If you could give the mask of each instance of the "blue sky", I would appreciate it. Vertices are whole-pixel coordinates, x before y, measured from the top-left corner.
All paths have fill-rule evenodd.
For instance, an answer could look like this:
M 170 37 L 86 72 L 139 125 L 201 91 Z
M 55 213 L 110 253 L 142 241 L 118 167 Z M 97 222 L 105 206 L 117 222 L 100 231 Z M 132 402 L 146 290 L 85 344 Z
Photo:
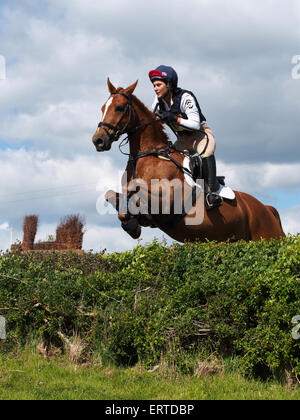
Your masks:
M 276 206 L 281 209 L 286 209 L 299 205 L 300 189 L 299 187 L 298 189 L 286 190 L 281 190 L 271 189 L 268 191 L 272 197 L 272 204 Z
M 25 214 L 35 213 L 40 215 L 39 235 L 42 240 L 53 233 L 61 217 L 72 212 L 86 215 L 87 225 L 84 248 L 116 250 L 128 249 L 136 244 L 121 230 L 115 215 L 100 217 L 95 209 L 99 193 L 97 186 L 101 180 L 108 186 L 117 185 L 126 161 L 115 146 L 109 154 L 97 154 L 90 140 L 100 118 L 100 108 L 108 96 L 106 81 L 108 75 L 114 84 L 126 86 L 139 79 L 136 95 L 147 105 L 151 106 L 154 94 L 147 76 L 149 70 L 161 64 L 171 65 L 178 71 L 180 87 L 194 91 L 216 136 L 218 173 L 226 176 L 227 182 L 233 188 L 253 194 L 266 204 L 274 205 L 280 212 L 286 232 L 297 233 L 300 229 L 299 215 L 300 207 L 300 146 L 299 109 L 300 79 L 293 78 L 292 58 L 300 54 L 300 1 L 258 0 L 191 0 L 185 6 L 182 14 L 182 2 L 165 0 L 163 10 L 159 1 L 143 2 L 136 0 L 103 0 L 99 2 L 91 0 L 21 0 L 0 1 L 0 54 L 6 58 L 6 80 L 0 80 L 0 161 L 2 172 L 0 183 L 0 250 L 9 246 L 11 227 L 15 228 L 14 237 L 22 238 L 22 219 Z M 155 235 L 160 239 L 163 235 L 157 230 L 146 229 L 142 234 L 144 241 L 151 241 Z M 45 191 L 37 197 L 35 191 Z M 80 186 L 75 192 L 74 185 Z

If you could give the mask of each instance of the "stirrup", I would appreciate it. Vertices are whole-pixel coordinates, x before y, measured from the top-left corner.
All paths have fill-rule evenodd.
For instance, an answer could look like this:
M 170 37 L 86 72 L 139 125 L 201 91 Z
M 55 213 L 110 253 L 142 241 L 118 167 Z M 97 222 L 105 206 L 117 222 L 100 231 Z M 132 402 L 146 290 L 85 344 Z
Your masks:
M 221 196 L 214 192 L 212 192 L 207 194 L 206 195 L 206 200 L 207 208 L 209 209 L 216 208 L 222 205 L 223 203 L 223 198 Z M 209 197 L 214 197 L 215 201 L 216 202 L 210 203 L 209 201 Z

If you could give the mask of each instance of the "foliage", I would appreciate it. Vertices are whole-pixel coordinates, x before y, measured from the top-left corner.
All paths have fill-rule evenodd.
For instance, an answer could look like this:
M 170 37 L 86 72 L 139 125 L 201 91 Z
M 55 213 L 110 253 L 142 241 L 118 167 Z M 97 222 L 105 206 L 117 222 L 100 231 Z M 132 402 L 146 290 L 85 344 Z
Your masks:
M 3 254 L 0 258 L 0 314 L 7 318 L 7 340 L 4 348 L 11 348 L 25 343 L 29 336 L 42 337 L 46 342 L 62 346 L 60 333 L 70 337 L 75 333 L 79 335 L 91 352 L 100 352 L 102 360 L 123 365 L 132 365 L 139 361 L 146 366 L 155 366 L 163 355 L 166 361 L 176 364 L 184 372 L 189 372 L 195 368 L 192 362 L 198 354 L 213 354 L 235 357 L 239 360 L 239 369 L 246 374 L 279 374 L 286 369 L 292 370 L 295 376 L 300 375 L 300 341 L 292 337 L 292 318 L 300 313 L 300 235 L 277 240 L 255 242 L 219 243 L 214 242 L 177 244 L 168 247 L 155 241 L 147 246 L 138 246 L 131 251 L 109 254 L 62 252 L 15 252 Z

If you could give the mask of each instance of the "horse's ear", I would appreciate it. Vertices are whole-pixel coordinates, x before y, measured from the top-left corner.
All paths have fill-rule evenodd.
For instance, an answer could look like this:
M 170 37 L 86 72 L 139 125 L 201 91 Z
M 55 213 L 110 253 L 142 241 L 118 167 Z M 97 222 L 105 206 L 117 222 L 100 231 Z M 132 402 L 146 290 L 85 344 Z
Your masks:
M 116 92 L 116 88 L 114 87 L 110 81 L 109 77 L 107 80 L 108 89 L 110 93 Z
M 130 95 L 133 93 L 138 83 L 138 80 L 126 89 L 125 90 L 126 93 Z

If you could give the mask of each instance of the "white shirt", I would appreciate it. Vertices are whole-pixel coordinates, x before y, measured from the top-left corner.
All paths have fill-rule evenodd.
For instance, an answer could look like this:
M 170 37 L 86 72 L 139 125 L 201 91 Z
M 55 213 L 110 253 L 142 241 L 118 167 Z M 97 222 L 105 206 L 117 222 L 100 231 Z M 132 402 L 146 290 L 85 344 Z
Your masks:
M 200 117 L 196 103 L 194 97 L 188 93 L 184 93 L 182 96 L 180 106 L 180 111 L 182 114 L 186 114 L 187 119 L 181 118 L 180 124 L 175 124 L 179 130 L 189 129 L 195 131 L 199 131 L 201 127 Z M 156 96 L 152 106 L 152 110 L 156 115 L 161 116 L 159 108 L 157 105 L 159 101 Z M 173 100 L 171 98 L 171 106 L 169 107 L 165 100 L 162 98 L 165 108 L 168 112 L 173 104 Z M 156 107 L 156 112 L 155 110 Z

